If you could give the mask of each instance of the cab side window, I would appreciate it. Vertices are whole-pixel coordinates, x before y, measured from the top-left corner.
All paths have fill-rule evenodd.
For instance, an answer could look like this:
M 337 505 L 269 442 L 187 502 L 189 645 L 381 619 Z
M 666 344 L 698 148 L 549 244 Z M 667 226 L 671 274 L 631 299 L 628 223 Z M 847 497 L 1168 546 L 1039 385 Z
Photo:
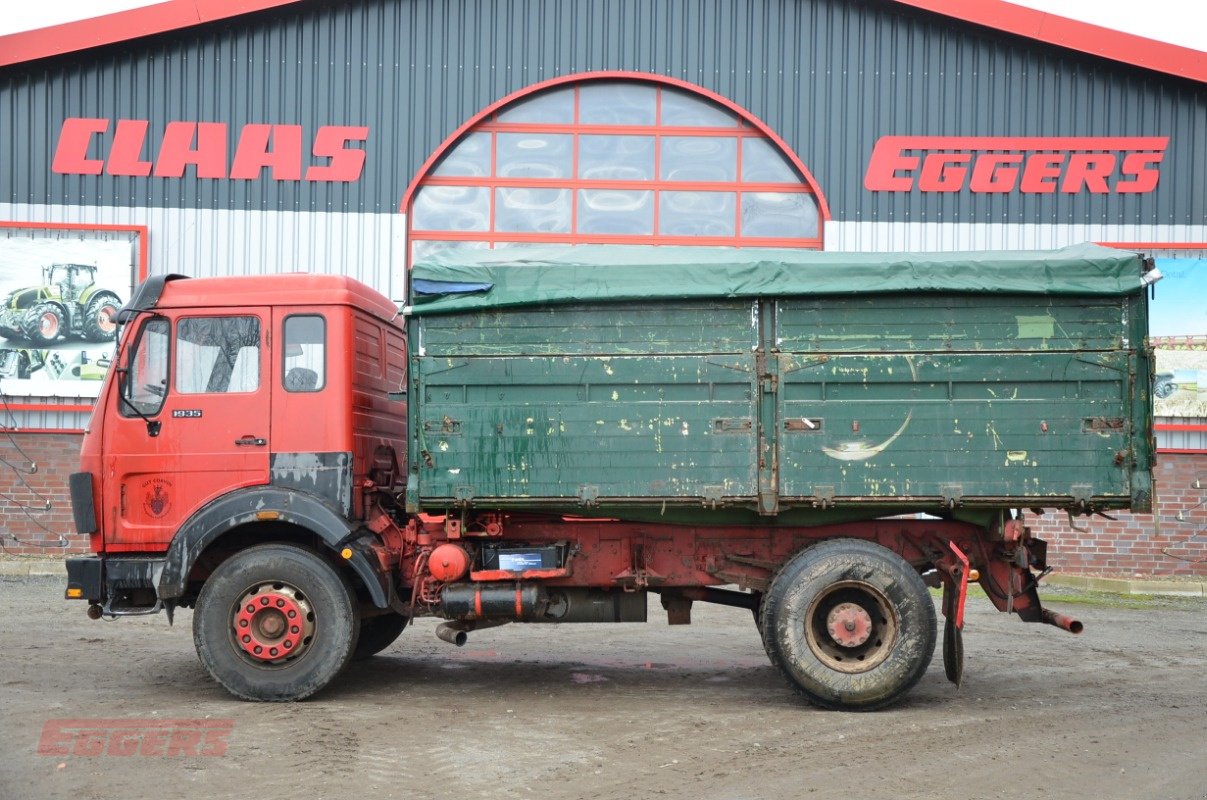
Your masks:
M 324 317 L 317 315 L 293 315 L 285 318 L 283 336 L 284 345 L 283 386 L 288 392 L 316 392 L 325 387 L 326 346 Z
M 232 316 L 227 317 L 189 318 L 180 320 L 177 327 L 176 364 L 176 390 L 183 394 L 218 393 L 249 393 L 259 388 L 262 340 L 258 317 Z
M 126 417 L 151 416 L 158 414 L 164 404 L 168 388 L 170 325 L 166 318 L 152 318 L 143 325 L 131 350 L 121 390 L 125 402 L 118 404 L 121 415 Z

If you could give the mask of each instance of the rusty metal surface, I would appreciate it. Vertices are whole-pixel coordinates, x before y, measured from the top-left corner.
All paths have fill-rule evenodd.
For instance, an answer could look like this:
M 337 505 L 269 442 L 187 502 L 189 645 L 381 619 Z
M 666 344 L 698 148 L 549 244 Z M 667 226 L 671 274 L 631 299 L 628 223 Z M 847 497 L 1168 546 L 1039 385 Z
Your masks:
M 312 452 L 308 453 L 270 453 L 270 481 L 272 485 L 287 489 L 296 489 L 318 497 L 339 509 L 345 517 L 352 517 L 353 458 L 351 452 Z

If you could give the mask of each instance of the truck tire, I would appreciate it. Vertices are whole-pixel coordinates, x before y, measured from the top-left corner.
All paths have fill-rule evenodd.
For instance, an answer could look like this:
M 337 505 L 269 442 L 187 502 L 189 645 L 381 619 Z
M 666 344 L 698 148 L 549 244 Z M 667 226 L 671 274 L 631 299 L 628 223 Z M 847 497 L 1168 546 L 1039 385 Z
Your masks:
M 877 544 L 851 538 L 821 542 L 798 553 L 779 570 L 763 600 L 763 643 L 772 663 L 808 701 L 823 708 L 838 710 L 875 710 L 893 703 L 917 683 L 931 662 L 936 642 L 936 616 L 933 602 L 917 571 L 896 554 Z
M 404 615 L 391 612 L 386 614 L 361 619 L 358 641 L 352 657 L 354 661 L 364 660 L 373 656 L 390 646 L 399 636 L 411 620 Z
M 91 342 L 99 342 L 112 341 L 115 337 L 117 325 L 111 318 L 120 308 L 120 302 L 116 296 L 108 292 L 104 292 L 92 298 L 84 312 L 82 324 L 82 333 L 85 339 Z
M 46 345 L 54 343 L 63 331 L 64 322 L 63 311 L 53 302 L 44 302 L 33 307 L 26 313 L 22 325 L 22 330 L 26 338 L 35 344 Z
M 258 701 L 290 701 L 304 699 L 325 687 L 347 664 L 356 647 L 359 627 L 355 595 L 345 578 L 335 568 L 312 551 L 288 544 L 266 544 L 243 550 L 220 564 L 202 588 L 193 617 L 194 642 L 200 659 L 215 680 L 239 698 Z

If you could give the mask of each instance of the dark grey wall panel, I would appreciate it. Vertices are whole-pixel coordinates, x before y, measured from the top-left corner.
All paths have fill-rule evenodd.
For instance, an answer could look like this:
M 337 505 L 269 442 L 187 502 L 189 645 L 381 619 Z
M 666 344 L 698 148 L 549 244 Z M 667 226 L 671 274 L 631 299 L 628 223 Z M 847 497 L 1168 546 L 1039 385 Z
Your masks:
M 1207 92 L 1204 85 L 993 32 L 880 0 L 575 0 L 378 0 L 371 2 L 314 3 L 0 70 L 0 202 L 320 211 L 392 212 L 417 169 L 446 136 L 482 107 L 518 89 L 558 75 L 597 70 L 649 72 L 681 78 L 730 98 L 770 124 L 790 144 L 818 179 L 836 218 L 850 221 L 1204 224 L 1207 216 Z M 49 168 L 62 119 L 74 116 L 151 120 L 151 158 L 164 125 L 171 120 L 226 122 L 231 154 L 243 123 L 302 124 L 305 148 L 319 125 L 369 125 L 365 173 L 357 184 L 214 180 L 55 175 Z M 876 138 L 889 134 L 960 136 L 1170 136 L 1158 190 L 1147 195 L 897 194 L 867 192 L 861 182 Z

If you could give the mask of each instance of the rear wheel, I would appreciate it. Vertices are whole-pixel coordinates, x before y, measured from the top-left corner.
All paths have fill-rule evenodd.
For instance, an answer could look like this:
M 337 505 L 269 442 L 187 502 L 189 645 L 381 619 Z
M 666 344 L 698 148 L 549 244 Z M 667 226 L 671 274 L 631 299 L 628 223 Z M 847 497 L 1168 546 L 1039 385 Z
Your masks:
M 87 340 L 93 342 L 101 342 L 114 340 L 117 324 L 114 318 L 120 306 L 117 296 L 107 293 L 103 293 L 93 298 L 89 303 L 85 311 L 82 326 L 82 333 Z
M 362 619 L 357 645 L 352 657 L 353 660 L 362 660 L 373 656 L 390 646 L 399 636 L 410 621 L 408 617 L 394 612 Z
M 936 617 L 933 602 L 919 575 L 908 563 L 884 547 L 861 540 L 843 539 L 823 542 L 806 549 L 788 561 L 773 580 L 762 605 L 764 646 L 771 660 L 792 685 L 813 704 L 829 709 L 872 710 L 891 704 L 918 682 L 932 659 L 936 638 Z
M 23 331 L 25 337 L 36 344 L 48 345 L 56 341 L 63 331 L 64 320 L 62 311 L 55 303 L 46 302 L 33 307 L 27 313 L 23 322 Z
M 292 545 L 272 544 L 253 547 L 232 556 L 215 570 L 199 594 L 193 620 L 194 639 L 199 658 L 213 677 L 231 693 L 247 700 L 270 701 L 300 700 L 322 689 L 346 666 L 356 646 L 358 626 L 355 597 L 345 578 L 317 554 Z

